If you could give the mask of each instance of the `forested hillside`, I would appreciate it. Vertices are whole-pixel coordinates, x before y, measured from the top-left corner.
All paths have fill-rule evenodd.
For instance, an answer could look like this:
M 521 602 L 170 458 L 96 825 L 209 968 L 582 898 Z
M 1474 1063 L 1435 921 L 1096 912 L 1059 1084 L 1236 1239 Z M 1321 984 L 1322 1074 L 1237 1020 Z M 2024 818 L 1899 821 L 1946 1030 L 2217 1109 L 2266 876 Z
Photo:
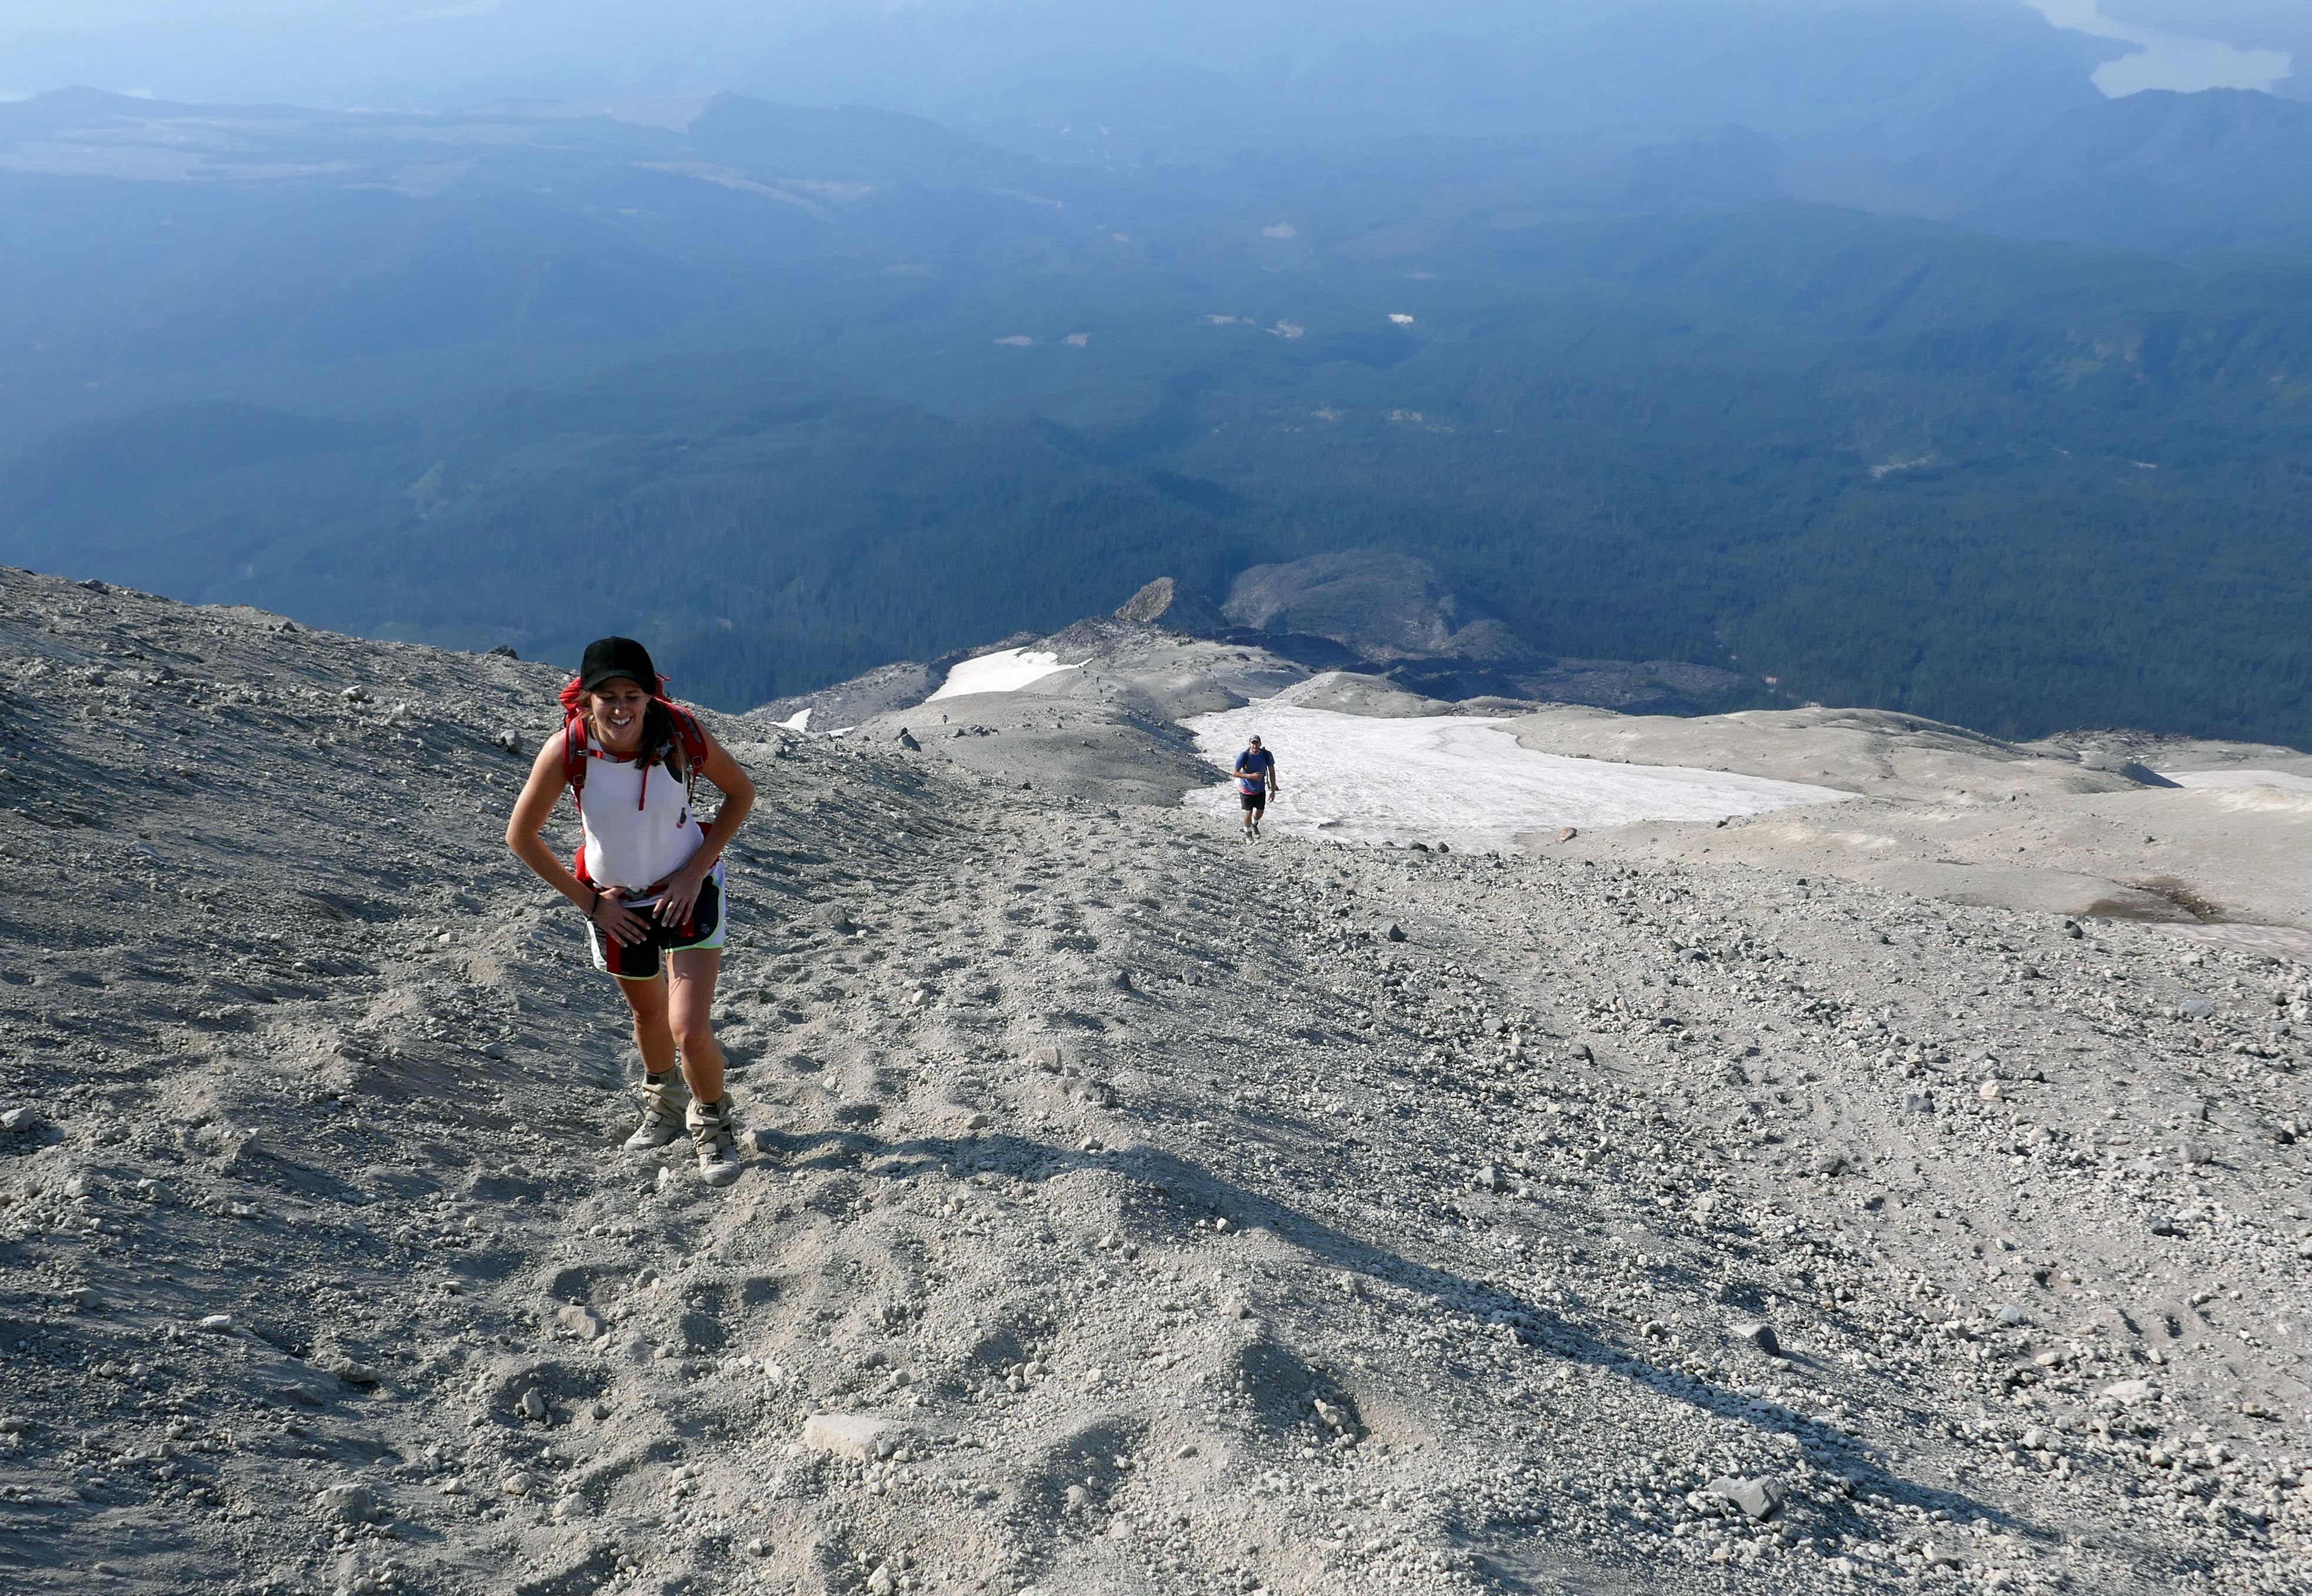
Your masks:
M 2302 542 L 2312 495 L 2312 262 L 2188 263 L 1798 203 L 1781 194 L 1772 144 L 1733 133 L 1572 168 L 1545 149 L 1469 142 L 1140 170 L 1040 163 L 907 118 L 717 100 L 680 127 L 504 111 L 460 118 L 240 116 L 84 97 L 4 108 L 0 262 L 13 274 L 0 336 L 18 355 L 0 392 L 0 559 L 205 598 L 252 601 L 337 628 L 559 658 L 612 626 L 646 636 L 694 697 L 741 705 L 1106 608 L 1161 573 L 1215 593 L 1246 565 L 1351 546 L 1414 553 L 1551 653 L 1728 665 L 1792 698 L 1876 703 L 2026 736 L 2085 722 L 2312 740 Z

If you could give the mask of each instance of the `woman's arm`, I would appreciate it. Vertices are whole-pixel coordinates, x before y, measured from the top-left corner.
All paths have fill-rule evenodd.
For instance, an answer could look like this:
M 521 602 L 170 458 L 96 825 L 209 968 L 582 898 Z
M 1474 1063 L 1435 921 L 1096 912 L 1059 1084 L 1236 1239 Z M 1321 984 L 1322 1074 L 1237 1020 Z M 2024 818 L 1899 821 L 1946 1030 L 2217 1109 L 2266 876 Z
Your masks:
M 508 823 L 505 838 L 509 849 L 532 871 L 588 916 L 598 927 L 624 945 L 641 940 L 647 929 L 642 918 L 626 908 L 615 894 L 603 894 L 580 882 L 544 842 L 540 833 L 567 784 L 563 769 L 565 733 L 558 733 L 541 748 Z
M 688 918 L 704 882 L 731 838 L 751 811 L 758 793 L 749 777 L 721 744 L 702 729 L 707 742 L 707 755 L 698 773 L 724 794 L 724 800 L 713 822 L 703 826 L 703 844 L 686 865 L 670 877 L 656 909 L 660 919 L 671 924 Z
M 703 827 L 705 842 L 691 862 L 703 879 L 752 810 L 758 792 L 750 778 L 719 742 L 702 729 L 709 751 L 699 773 L 725 796 L 714 821 Z

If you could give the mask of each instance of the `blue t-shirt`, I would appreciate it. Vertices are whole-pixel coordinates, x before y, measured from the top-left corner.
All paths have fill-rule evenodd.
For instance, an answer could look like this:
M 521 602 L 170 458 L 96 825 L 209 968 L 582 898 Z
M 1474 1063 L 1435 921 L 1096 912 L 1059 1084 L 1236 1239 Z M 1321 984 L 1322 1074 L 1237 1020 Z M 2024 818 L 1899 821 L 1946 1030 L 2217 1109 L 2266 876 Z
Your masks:
M 1265 748 L 1257 751 L 1248 747 L 1239 754 L 1235 768 L 1239 791 L 1246 794 L 1258 794 L 1264 790 L 1268 774 L 1274 763 L 1274 755 Z

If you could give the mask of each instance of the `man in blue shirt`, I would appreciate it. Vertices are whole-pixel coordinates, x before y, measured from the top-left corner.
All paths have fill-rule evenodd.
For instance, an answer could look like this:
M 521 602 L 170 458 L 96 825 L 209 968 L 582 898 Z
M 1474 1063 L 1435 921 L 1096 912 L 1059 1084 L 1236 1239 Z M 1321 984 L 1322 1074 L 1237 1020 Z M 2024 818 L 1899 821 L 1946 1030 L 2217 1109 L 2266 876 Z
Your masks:
M 1248 840 L 1259 836 L 1259 824 L 1269 795 L 1278 789 L 1275 757 L 1263 747 L 1262 739 L 1256 735 L 1238 757 L 1233 772 L 1243 810 L 1243 833 Z

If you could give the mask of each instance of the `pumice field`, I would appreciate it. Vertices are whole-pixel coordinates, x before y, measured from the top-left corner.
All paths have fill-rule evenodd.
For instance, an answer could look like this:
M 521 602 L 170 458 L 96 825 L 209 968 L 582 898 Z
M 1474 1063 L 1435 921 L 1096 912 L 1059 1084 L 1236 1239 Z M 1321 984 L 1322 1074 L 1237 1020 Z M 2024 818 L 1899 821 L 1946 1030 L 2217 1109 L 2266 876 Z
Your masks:
M 1179 720 L 1236 711 L 1308 679 L 1240 650 L 1114 620 L 1049 676 L 996 692 L 878 707 L 843 738 L 757 715 L 705 717 L 763 793 L 729 856 L 733 928 L 718 1009 L 749 1166 L 729 1189 L 625 1151 L 639 1070 L 615 992 L 586 967 L 581 924 L 505 852 L 504 823 L 565 676 L 548 666 L 320 634 L 273 617 L 0 571 L 0 1590 L 33 1593 L 1129 1592 L 2149 1592 L 2312 1591 L 2312 1211 L 2303 1067 L 2312 972 L 2209 914 L 2109 899 L 2139 834 L 2211 850 L 2251 822 L 2280 858 L 2312 798 L 2162 786 L 1917 723 L 1529 715 L 1498 735 L 1571 761 L 1614 728 L 1695 728 L 1662 763 L 1838 789 L 1840 802 L 1568 830 L 1478 850 L 1405 827 L 1292 825 L 1296 748 L 1276 733 L 1285 801 L 1258 843 L 1198 795 L 1218 777 Z M 1933 751 L 1851 779 L 1825 737 Z M 2029 848 L 2079 853 L 2036 885 L 2014 875 Z M 2270 872 L 2243 917 L 2286 929 Z

